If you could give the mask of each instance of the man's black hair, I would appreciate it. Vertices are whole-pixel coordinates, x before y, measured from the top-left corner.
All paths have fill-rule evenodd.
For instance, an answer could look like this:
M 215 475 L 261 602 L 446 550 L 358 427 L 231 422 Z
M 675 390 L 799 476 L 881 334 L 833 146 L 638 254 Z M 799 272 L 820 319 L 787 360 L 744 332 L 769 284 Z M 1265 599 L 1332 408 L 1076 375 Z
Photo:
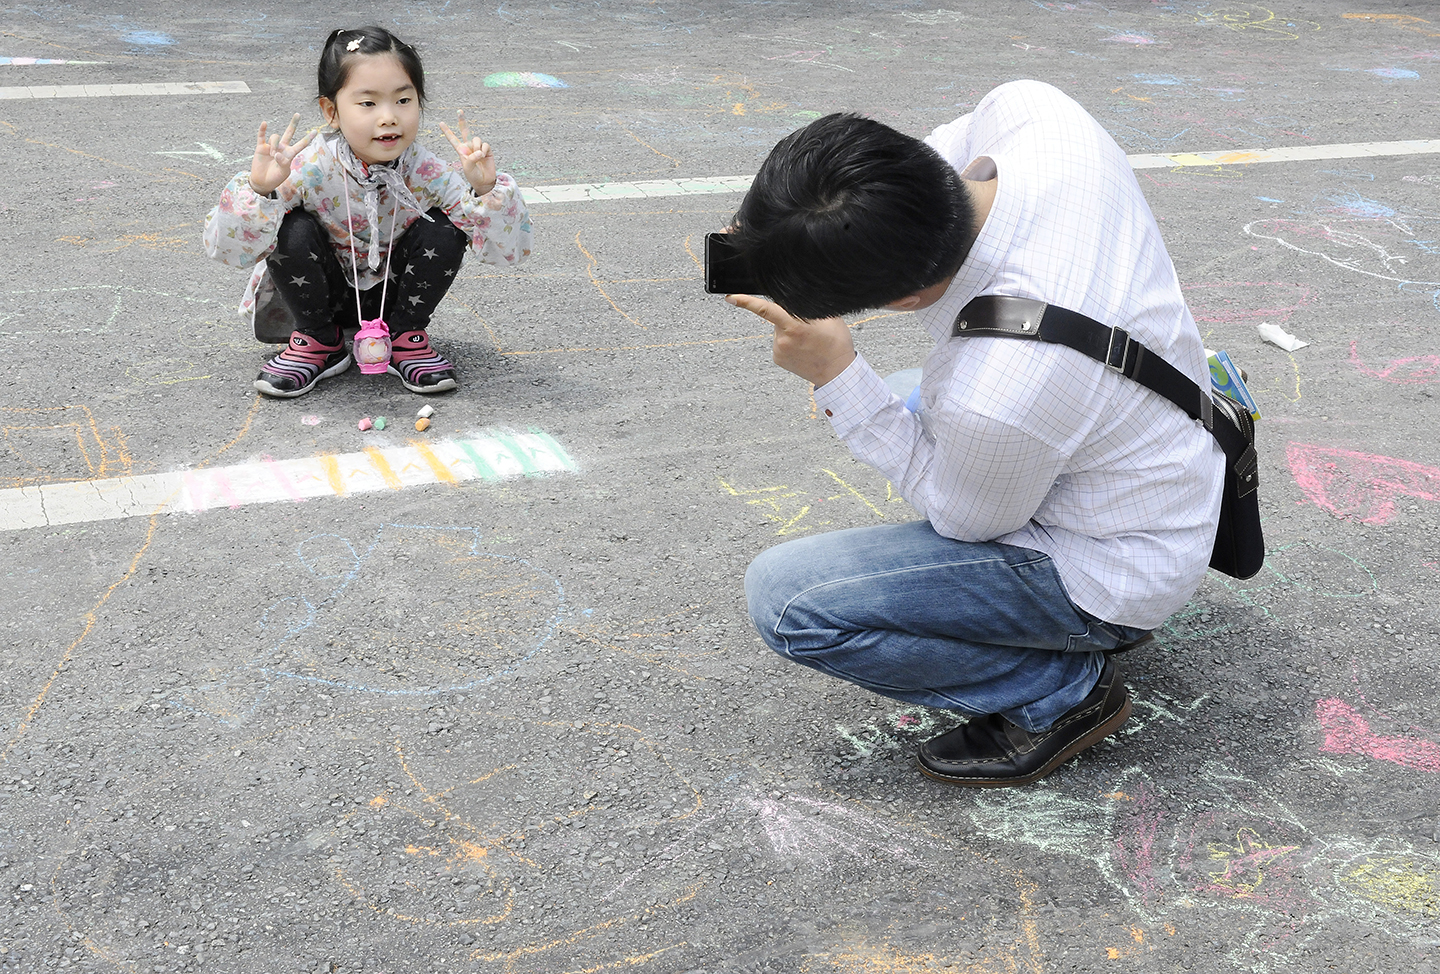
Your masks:
M 415 88 L 417 101 L 423 107 L 425 103 L 424 72 L 418 53 L 386 29 L 376 26 L 366 26 L 353 29 L 338 29 L 331 32 L 325 44 L 317 70 L 318 96 L 333 101 L 345 84 L 356 57 L 360 55 L 391 54 L 396 57 Z M 349 47 L 356 41 L 360 42 L 352 52 Z
M 892 303 L 956 274 L 972 242 L 974 214 L 970 198 L 955 169 L 927 144 L 878 122 L 851 113 L 837 113 L 818 119 L 779 142 L 765 160 L 735 217 L 731 238 L 767 294 L 793 315 L 810 319 L 843 315 Z

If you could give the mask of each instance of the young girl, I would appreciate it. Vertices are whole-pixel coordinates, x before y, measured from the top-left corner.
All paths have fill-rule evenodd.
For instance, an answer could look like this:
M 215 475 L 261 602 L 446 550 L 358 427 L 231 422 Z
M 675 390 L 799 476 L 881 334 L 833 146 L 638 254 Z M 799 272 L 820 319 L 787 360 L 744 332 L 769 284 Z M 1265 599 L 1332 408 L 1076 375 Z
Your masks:
M 232 179 L 205 221 L 204 242 L 208 254 L 230 265 L 254 268 L 239 312 L 253 314 L 257 339 L 289 342 L 263 368 L 254 385 L 265 396 L 294 397 L 309 392 L 322 379 L 346 370 L 352 361 L 342 331 L 381 317 L 389 326 L 393 348 L 388 370 L 414 393 L 433 393 L 457 388 L 453 365 L 430 346 L 426 326 L 461 265 L 467 242 L 485 263 L 516 265 L 529 255 L 532 237 L 528 211 L 513 177 L 497 170 L 491 146 L 471 136 L 462 110 L 458 136 L 443 122 L 440 127 L 460 157 L 463 176 L 415 142 L 425 97 L 423 69 L 415 50 L 380 27 L 332 31 L 325 45 L 318 69 L 319 105 L 330 127 L 312 140 L 313 132 L 293 144 L 298 113 L 282 135 L 268 136 L 261 122 L 251 168 Z

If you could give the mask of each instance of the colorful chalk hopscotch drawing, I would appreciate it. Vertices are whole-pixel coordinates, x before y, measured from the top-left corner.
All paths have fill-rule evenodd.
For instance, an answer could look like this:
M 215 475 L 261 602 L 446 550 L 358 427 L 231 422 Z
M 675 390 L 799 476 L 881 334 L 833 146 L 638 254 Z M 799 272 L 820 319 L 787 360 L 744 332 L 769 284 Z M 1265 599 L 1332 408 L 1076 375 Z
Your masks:
M 1029 845 L 1049 854 L 1075 856 L 1089 861 L 1125 897 L 1145 925 L 1179 924 L 1196 909 L 1227 917 L 1234 935 L 1223 956 L 1229 967 L 1260 972 L 1293 969 L 1292 957 L 1328 926 L 1360 922 L 1403 941 L 1424 942 L 1440 913 L 1440 859 L 1395 837 L 1366 838 L 1320 833 L 1258 783 L 1220 763 L 1206 763 L 1198 781 L 1187 779 L 1187 793 L 1172 795 L 1139 769 L 1124 770 L 1096 797 L 1079 798 L 1050 787 L 980 796 L 970 816 L 977 831 L 995 840 Z
M 302 503 L 314 498 L 340 498 L 377 491 L 393 491 L 434 484 L 456 485 L 475 480 L 490 482 L 521 476 L 536 478 L 577 469 L 563 447 L 542 431 L 533 429 L 528 433 L 498 432 L 456 440 L 412 440 L 406 447 L 384 440 L 360 452 L 280 460 L 265 455 L 259 462 L 178 472 L 0 488 L 0 530 L 17 530 L 37 526 L 211 510 L 281 502 Z
M 497 72 L 486 76 L 482 82 L 485 87 L 509 87 L 562 89 L 570 87 L 567 83 L 551 75 L 537 72 Z
M 328 692 L 372 694 L 392 699 L 422 699 L 469 691 L 496 680 L 539 653 L 553 638 L 567 609 L 561 582 L 522 558 L 481 551 L 481 533 L 475 528 L 386 524 L 360 544 L 338 534 L 315 535 L 298 544 L 294 554 L 301 591 L 271 603 L 261 614 L 254 633 L 263 648 L 260 654 L 233 667 L 218 666 L 193 692 L 172 700 L 172 705 L 232 724 L 246 723 L 277 685 L 301 682 Z
M 74 60 L 28 57 L 7 57 L 0 57 L 0 66 L 24 66 L 47 65 L 100 65 L 108 62 L 78 60 Z

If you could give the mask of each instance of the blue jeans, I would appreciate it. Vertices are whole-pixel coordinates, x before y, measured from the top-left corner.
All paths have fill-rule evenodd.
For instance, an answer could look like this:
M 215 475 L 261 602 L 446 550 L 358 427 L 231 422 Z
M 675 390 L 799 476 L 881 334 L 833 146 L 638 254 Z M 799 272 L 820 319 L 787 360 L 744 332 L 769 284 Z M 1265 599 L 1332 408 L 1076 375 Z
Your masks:
M 748 567 L 745 583 L 750 614 L 763 639 L 775 651 L 799 663 L 901 701 L 976 715 L 999 713 L 1030 732 L 1042 731 L 1086 697 L 1101 675 L 1104 651 L 1143 636 L 1146 631 L 1102 622 L 1072 604 L 1050 557 L 1039 551 L 992 542 L 970 543 L 943 538 L 925 520 L 808 536 L 767 550 Z

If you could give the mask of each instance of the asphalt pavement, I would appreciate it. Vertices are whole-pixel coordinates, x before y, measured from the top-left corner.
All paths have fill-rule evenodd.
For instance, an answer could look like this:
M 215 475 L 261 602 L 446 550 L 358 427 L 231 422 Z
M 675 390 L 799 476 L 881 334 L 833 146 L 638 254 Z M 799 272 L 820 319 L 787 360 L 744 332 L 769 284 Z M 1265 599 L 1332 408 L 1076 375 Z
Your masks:
M 5 243 L 0 329 L 13 352 L 0 419 L 0 971 L 681 972 L 1436 972 L 1440 950 L 1440 550 L 1440 348 L 1440 6 L 1396 1 L 1370 13 L 1339 3 L 1030 3 L 574 2 L 419 0 L 327 10 L 290 3 L 16 4 L 0 8 L 0 221 Z M 770 145 L 822 113 L 857 110 L 917 136 L 966 112 L 997 83 L 1048 80 L 1078 99 L 1132 156 L 1207 344 L 1245 367 L 1256 399 L 1268 567 L 1246 583 L 1213 574 L 1151 646 L 1120 658 L 1136 711 L 1122 732 L 1032 787 L 972 793 L 920 777 L 912 754 L 951 717 L 883 700 L 773 657 L 749 627 L 741 580 L 751 558 L 787 537 L 916 517 L 881 476 L 852 460 L 816 411 L 806 383 L 774 367 L 763 323 L 702 292 L 702 235 L 725 224 Z M 269 353 L 236 312 L 246 275 L 205 258 L 199 231 L 227 178 L 248 165 L 256 125 L 300 112 L 315 125 L 315 63 L 329 29 L 375 21 L 418 45 L 428 70 L 424 144 L 449 151 L 437 128 L 461 107 L 534 200 L 535 255 L 517 271 L 466 262 L 431 331 L 460 369 L 460 390 L 427 400 L 354 369 L 289 402 L 257 398 L 250 381 Z M 929 343 L 905 314 L 856 322 L 856 342 L 882 373 L 917 366 Z M 1307 343 L 1292 351 L 1261 339 L 1264 323 Z

